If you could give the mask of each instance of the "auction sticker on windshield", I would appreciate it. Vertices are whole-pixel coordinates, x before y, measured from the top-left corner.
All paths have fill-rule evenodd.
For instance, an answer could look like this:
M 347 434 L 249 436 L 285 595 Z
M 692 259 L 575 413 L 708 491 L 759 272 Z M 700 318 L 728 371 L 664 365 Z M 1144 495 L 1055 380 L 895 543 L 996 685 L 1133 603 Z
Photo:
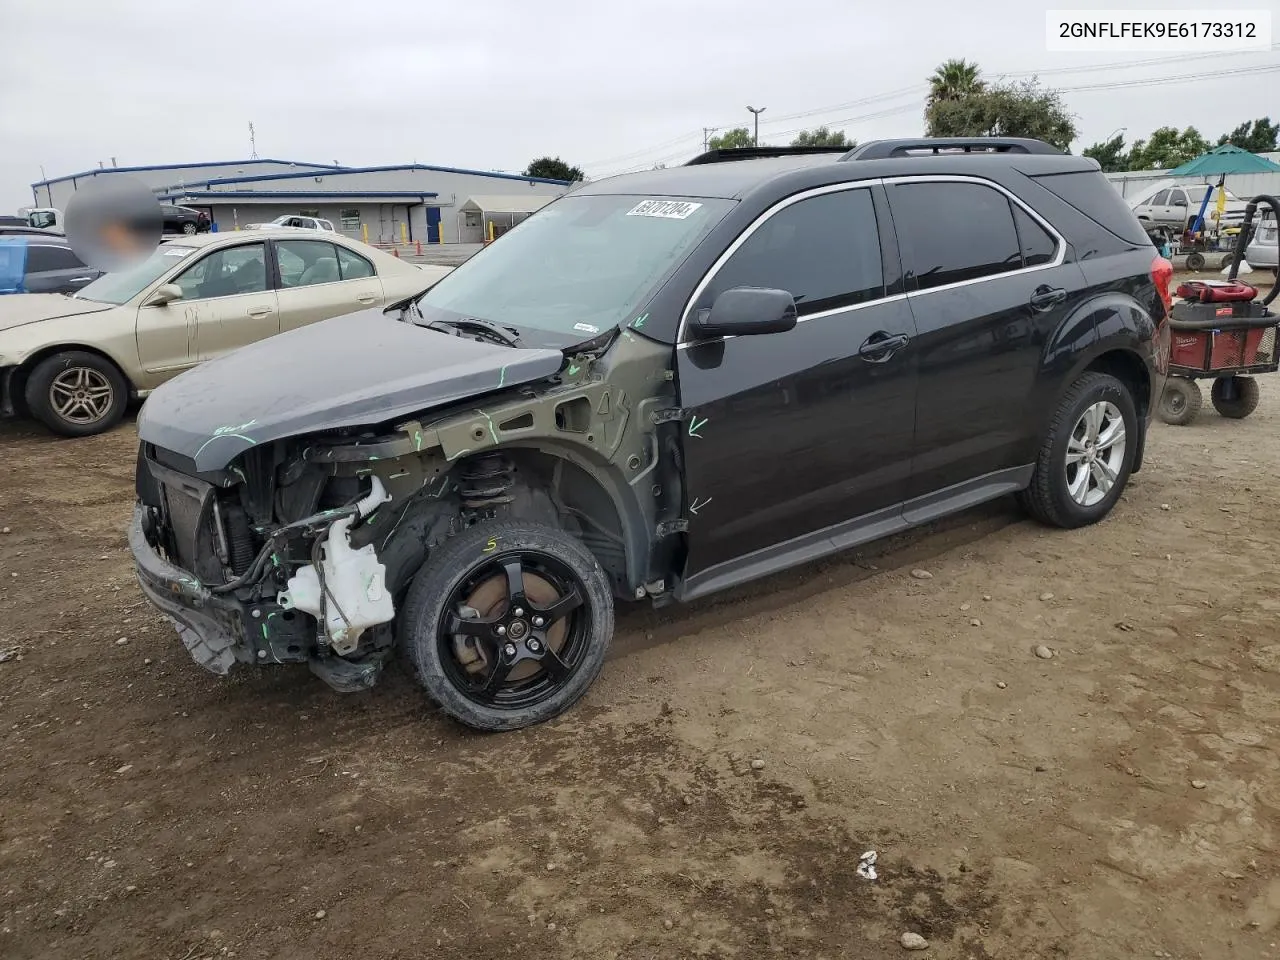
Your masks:
M 641 216 L 682 220 L 687 218 L 703 205 L 701 203 L 669 200 L 647 200 L 641 202 L 629 211 L 627 216 Z

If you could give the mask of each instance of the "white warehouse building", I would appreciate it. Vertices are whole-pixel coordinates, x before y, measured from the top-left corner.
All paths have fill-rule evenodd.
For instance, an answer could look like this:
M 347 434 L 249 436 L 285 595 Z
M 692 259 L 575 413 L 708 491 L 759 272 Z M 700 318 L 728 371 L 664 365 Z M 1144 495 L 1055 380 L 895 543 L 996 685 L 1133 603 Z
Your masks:
M 239 161 L 101 168 L 32 184 L 35 206 L 63 209 L 71 196 L 98 177 L 127 174 L 141 181 L 163 201 L 207 211 L 219 231 L 233 230 L 250 223 L 263 223 L 288 213 L 329 219 L 340 233 L 372 243 L 479 243 L 491 230 L 495 236 L 570 189 L 568 182 L 509 174 L 419 164 L 367 167 L 353 167 L 257 158 Z

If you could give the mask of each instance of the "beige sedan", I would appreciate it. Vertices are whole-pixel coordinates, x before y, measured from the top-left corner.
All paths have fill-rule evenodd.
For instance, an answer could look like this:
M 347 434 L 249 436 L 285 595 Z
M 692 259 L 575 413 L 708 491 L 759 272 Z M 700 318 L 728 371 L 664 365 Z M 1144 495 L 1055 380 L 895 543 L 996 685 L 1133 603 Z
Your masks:
M 100 277 L 71 297 L 60 294 L 22 294 L 0 297 L 0 416 L 28 414 L 67 437 L 103 432 L 120 420 L 131 397 L 140 397 L 186 369 L 272 335 L 324 319 L 385 305 L 424 290 L 449 271 L 447 267 L 415 265 L 335 233 L 294 229 L 267 229 L 248 232 L 215 233 L 170 239 L 142 264 Z

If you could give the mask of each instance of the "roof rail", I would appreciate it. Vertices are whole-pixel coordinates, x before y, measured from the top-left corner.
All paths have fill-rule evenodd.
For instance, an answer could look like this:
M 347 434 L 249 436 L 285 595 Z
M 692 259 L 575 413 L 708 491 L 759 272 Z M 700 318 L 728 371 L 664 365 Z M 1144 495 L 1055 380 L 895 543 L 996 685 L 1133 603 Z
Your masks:
M 1044 141 L 1025 138 L 991 137 L 940 137 L 934 138 L 880 140 L 865 143 L 845 153 L 839 160 L 846 161 L 909 157 L 915 155 L 949 153 L 1041 154 L 1064 155 L 1061 151 Z
M 842 153 L 847 151 L 847 147 L 831 146 L 756 146 L 752 147 L 712 149 L 688 161 L 683 165 L 695 165 L 782 156 Z

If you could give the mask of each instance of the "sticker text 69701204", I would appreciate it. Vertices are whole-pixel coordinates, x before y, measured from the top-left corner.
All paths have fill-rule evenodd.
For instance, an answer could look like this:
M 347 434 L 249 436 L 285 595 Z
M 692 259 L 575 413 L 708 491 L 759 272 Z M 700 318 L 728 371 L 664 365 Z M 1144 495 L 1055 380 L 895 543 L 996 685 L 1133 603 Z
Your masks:
M 647 200 L 641 202 L 629 211 L 627 216 L 640 216 L 682 220 L 687 218 L 703 205 L 696 202 L 672 200 Z

